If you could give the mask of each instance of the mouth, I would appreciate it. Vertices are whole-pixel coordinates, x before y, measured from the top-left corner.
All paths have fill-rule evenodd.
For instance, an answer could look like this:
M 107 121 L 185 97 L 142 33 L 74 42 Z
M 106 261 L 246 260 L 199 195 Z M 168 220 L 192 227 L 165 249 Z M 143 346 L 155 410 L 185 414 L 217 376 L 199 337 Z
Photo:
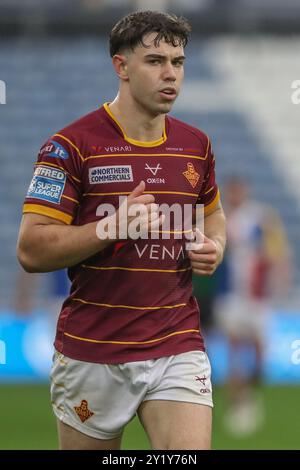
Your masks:
M 175 88 L 171 87 L 167 87 L 159 91 L 159 93 L 164 99 L 169 100 L 174 100 L 177 96 L 177 92 Z

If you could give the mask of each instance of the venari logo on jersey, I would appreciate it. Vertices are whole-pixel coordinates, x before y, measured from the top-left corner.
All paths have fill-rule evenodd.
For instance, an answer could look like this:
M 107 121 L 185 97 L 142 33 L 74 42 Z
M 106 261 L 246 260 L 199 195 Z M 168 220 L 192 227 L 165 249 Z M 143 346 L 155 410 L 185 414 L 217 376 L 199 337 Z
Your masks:
M 89 180 L 90 184 L 98 184 L 118 182 L 132 182 L 133 178 L 132 165 L 121 165 L 115 166 L 111 166 L 101 166 L 89 168 Z
M 108 152 L 114 153 L 129 152 L 133 149 L 132 148 L 130 145 L 120 146 L 108 146 L 92 145 L 91 147 L 92 153 L 103 153 L 103 151 Z

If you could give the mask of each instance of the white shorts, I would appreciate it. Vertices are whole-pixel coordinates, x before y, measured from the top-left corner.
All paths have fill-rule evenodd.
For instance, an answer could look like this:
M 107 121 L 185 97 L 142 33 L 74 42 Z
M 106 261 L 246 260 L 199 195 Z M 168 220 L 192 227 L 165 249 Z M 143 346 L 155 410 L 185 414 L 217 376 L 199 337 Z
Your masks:
M 168 400 L 195 403 L 212 407 L 211 367 L 206 353 L 199 351 L 193 351 L 162 358 L 114 365 L 83 362 L 69 358 L 60 353 L 55 352 L 51 375 L 51 396 L 54 413 L 58 419 L 85 434 L 98 439 L 112 439 L 121 435 L 124 427 L 135 415 L 142 402 L 150 400 Z

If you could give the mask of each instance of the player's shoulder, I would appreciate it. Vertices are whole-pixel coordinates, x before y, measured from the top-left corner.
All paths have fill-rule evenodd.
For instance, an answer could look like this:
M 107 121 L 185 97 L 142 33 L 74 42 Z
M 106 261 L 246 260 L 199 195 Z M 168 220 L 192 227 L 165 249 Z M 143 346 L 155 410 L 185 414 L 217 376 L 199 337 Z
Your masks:
M 189 140 L 194 139 L 203 147 L 203 151 L 206 152 L 208 147 L 210 144 L 210 140 L 208 135 L 202 130 L 183 121 L 178 119 L 173 116 L 168 115 L 169 120 L 172 127 L 176 133 L 178 132 L 182 136 L 186 135 Z
M 58 135 L 60 134 L 66 137 L 71 137 L 75 138 L 77 137 L 81 137 L 85 134 L 93 131 L 97 126 L 99 130 L 99 124 L 100 120 L 101 110 L 97 109 L 75 120 L 67 125 L 56 133 Z
M 75 120 L 54 133 L 45 146 L 49 148 L 49 143 L 58 146 L 66 151 L 67 154 L 72 154 L 76 160 L 79 156 L 82 163 L 89 154 L 95 141 L 97 141 L 105 135 L 106 121 L 103 116 L 103 108 L 99 108 Z

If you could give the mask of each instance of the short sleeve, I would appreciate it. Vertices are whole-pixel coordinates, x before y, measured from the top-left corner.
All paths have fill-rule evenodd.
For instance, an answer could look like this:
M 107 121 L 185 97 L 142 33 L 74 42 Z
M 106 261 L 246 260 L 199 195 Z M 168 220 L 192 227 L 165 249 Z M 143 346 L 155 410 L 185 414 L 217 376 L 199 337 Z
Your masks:
M 215 157 L 212 151 L 211 146 L 209 139 L 208 139 L 206 155 L 207 155 L 207 160 L 206 171 L 200 193 L 198 197 L 197 204 L 204 204 L 204 214 L 207 215 L 214 211 L 220 199 L 220 194 L 218 186 L 216 182 L 215 173 Z
M 77 212 L 80 201 L 81 193 L 81 171 L 83 159 L 80 151 L 70 139 L 62 134 L 56 134 L 42 146 L 38 155 L 38 159 L 35 165 L 32 179 L 24 202 L 23 213 L 34 213 L 44 215 L 61 221 L 67 224 L 72 224 Z

